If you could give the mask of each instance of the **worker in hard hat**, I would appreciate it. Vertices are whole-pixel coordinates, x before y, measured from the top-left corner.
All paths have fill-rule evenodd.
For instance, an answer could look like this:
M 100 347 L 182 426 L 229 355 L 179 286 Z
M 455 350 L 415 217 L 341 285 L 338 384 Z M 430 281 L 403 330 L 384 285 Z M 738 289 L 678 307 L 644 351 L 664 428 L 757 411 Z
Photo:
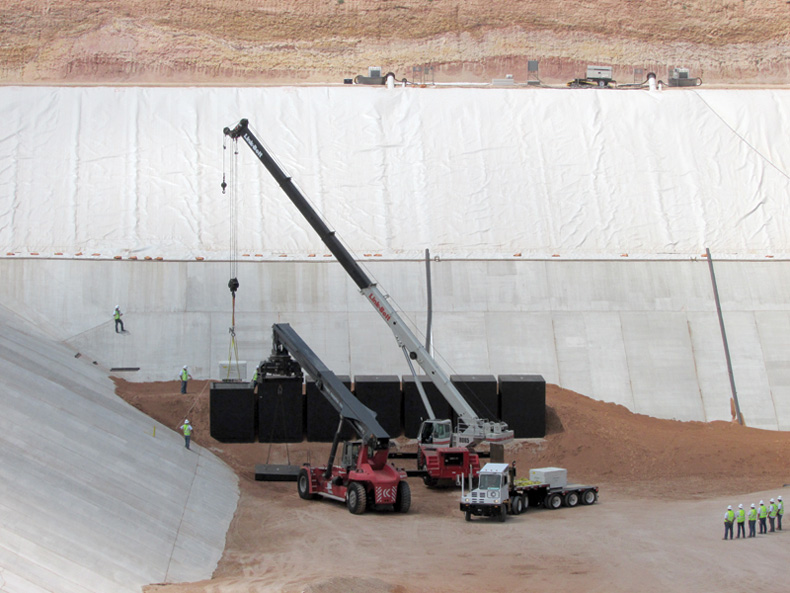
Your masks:
M 743 507 L 743 504 L 739 504 L 738 509 L 735 514 L 737 527 L 737 533 L 736 538 L 741 538 L 741 536 L 746 539 L 745 528 L 746 513 Z
M 749 538 L 756 537 L 756 530 L 757 510 L 754 503 L 751 503 L 751 507 L 748 513 L 749 529 Z
M 188 371 L 188 366 L 184 365 L 180 374 L 181 386 L 181 394 L 187 394 L 187 384 L 188 380 L 192 378 Z
M 767 533 L 766 521 L 768 513 L 767 509 L 762 499 L 759 504 L 758 511 L 759 529 L 759 533 L 763 534 Z
M 782 496 L 780 495 L 777 502 L 777 530 L 782 531 L 782 520 L 784 509 L 783 501 L 782 500 Z
M 771 498 L 769 502 L 768 511 L 768 519 L 770 526 L 770 532 L 775 532 L 775 522 L 777 514 L 777 507 L 773 498 Z
M 188 419 L 185 419 L 184 423 L 182 424 L 180 428 L 183 432 L 184 437 L 185 441 L 185 445 L 186 449 L 190 449 L 190 444 L 191 436 L 193 428 Z
M 729 539 L 733 539 L 733 523 L 735 519 L 735 514 L 730 504 L 725 512 L 724 519 L 725 531 L 724 540 L 728 539 L 729 534 Z
M 121 318 L 123 314 L 120 310 L 119 304 L 116 306 L 113 313 L 113 317 L 115 322 L 115 329 L 116 333 L 122 333 L 125 331 L 123 322 Z M 120 332 L 119 330 L 120 327 Z

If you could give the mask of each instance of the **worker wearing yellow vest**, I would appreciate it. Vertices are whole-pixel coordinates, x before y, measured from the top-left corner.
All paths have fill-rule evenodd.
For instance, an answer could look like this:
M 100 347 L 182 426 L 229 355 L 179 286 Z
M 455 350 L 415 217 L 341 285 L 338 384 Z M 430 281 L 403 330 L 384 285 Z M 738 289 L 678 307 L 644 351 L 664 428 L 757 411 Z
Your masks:
M 782 520 L 784 507 L 781 495 L 780 497 L 779 495 L 777 505 L 777 529 L 781 531 L 782 529 Z
M 187 383 L 191 376 L 188 372 L 188 366 L 184 365 L 180 374 L 181 384 L 181 394 L 187 394 Z
M 191 436 L 193 429 L 187 418 L 184 422 L 180 428 L 183 432 L 184 437 L 185 441 L 185 445 L 186 449 L 190 449 L 190 444 Z
M 767 508 L 762 500 L 761 500 L 758 508 L 759 532 L 761 534 L 767 533 L 766 519 L 768 514 Z
M 756 537 L 756 532 L 755 530 L 756 526 L 757 514 L 757 510 L 753 502 L 750 509 L 748 513 L 749 529 L 749 538 Z
M 725 531 L 724 540 L 728 539 L 729 534 L 729 539 L 733 539 L 733 523 L 735 518 L 735 514 L 732 509 L 732 506 L 728 506 L 726 513 L 725 511 L 724 519 Z
M 770 532 L 775 532 L 775 521 L 777 514 L 777 507 L 773 498 L 771 498 L 770 503 L 768 507 L 768 518 L 770 525 Z
M 115 322 L 115 329 L 116 333 L 121 333 L 125 332 L 123 322 L 121 318 L 123 314 L 120 310 L 119 305 L 116 305 L 113 313 L 113 317 Z M 120 331 L 118 330 L 120 326 Z
M 738 509 L 735 514 L 737 526 L 737 531 L 736 538 L 741 538 L 742 534 L 744 539 L 745 537 L 746 539 L 745 528 L 746 513 L 743 508 L 743 504 L 739 504 Z

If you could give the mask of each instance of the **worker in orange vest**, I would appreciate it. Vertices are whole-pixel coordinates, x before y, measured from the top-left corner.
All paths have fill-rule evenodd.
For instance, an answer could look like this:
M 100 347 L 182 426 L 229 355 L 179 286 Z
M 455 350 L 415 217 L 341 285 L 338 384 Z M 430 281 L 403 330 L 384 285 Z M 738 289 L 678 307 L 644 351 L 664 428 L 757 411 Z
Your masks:
M 735 514 L 732 509 L 732 506 L 730 505 L 725 513 L 724 518 L 725 531 L 724 540 L 728 539 L 729 534 L 729 539 L 733 539 L 733 523 L 735 518 Z

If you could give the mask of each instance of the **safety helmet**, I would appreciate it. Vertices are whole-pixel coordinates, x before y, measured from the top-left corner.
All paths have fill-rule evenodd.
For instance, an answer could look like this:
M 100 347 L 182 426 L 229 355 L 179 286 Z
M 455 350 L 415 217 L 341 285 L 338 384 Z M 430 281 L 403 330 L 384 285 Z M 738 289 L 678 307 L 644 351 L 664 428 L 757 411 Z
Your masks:
M 755 506 L 755 504 L 753 503 L 751 503 L 751 507 L 754 508 Z
M 761 499 L 760 504 L 763 505 L 764 503 L 763 499 L 762 501 Z
M 187 369 L 187 365 L 185 365 L 184 364 L 183 369 Z
M 732 508 L 732 506 L 730 505 L 728 505 L 728 510 L 731 510 Z
M 743 504 L 739 504 L 739 509 L 742 509 L 743 508 Z
M 771 497 L 770 502 L 773 503 L 774 501 L 773 497 L 772 499 Z

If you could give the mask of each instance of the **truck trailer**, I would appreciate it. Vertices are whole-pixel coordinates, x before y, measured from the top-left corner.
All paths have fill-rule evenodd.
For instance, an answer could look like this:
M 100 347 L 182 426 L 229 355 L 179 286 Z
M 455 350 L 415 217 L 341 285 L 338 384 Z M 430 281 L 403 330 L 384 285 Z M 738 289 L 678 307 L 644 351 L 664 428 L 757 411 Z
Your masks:
M 554 510 L 563 506 L 571 507 L 594 504 L 598 499 L 599 486 L 592 486 L 567 483 L 567 471 L 563 468 L 548 467 L 529 470 L 529 480 L 517 479 L 515 464 L 497 463 L 487 463 L 479 472 L 476 486 L 468 491 L 461 490 L 460 508 L 468 522 L 474 516 L 496 517 L 503 523 L 509 514 L 518 515 L 524 512 L 531 506 L 541 506 Z

